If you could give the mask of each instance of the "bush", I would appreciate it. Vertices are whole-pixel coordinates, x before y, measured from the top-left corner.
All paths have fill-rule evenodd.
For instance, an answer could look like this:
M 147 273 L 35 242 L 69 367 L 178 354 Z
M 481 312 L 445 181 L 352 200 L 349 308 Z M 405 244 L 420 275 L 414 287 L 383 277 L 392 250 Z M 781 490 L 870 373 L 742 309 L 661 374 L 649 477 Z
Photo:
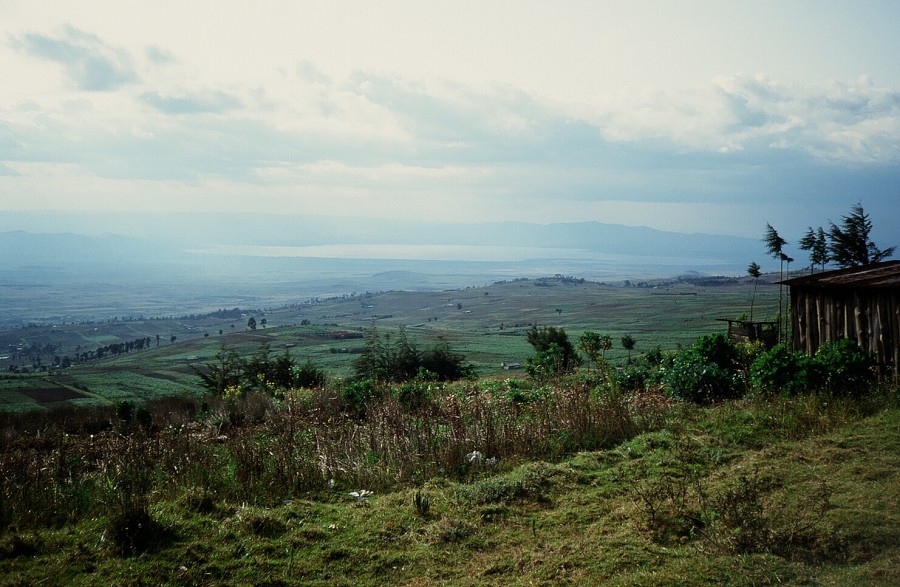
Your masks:
M 464 355 L 452 351 L 445 340 L 441 339 L 430 349 L 421 354 L 419 371 L 425 370 L 439 381 L 453 381 L 472 378 L 476 375 L 475 367 L 472 363 L 467 363 Z
M 764 395 L 773 395 L 777 394 L 791 396 L 810 390 L 814 379 L 814 369 L 809 358 L 802 353 L 791 351 L 783 344 L 779 344 L 755 358 L 750 368 L 750 380 L 752 388 Z
M 572 372 L 580 365 L 581 361 L 563 328 L 547 327 L 539 328 L 534 325 L 527 335 L 527 340 L 534 349 L 536 354 L 527 359 L 526 373 L 537 380 L 544 381 L 558 377 Z
M 696 348 L 692 347 L 676 355 L 672 365 L 665 373 L 664 378 L 667 393 L 672 397 L 697 403 L 706 403 L 739 397 L 741 393 L 742 383 L 740 375 L 736 372 L 725 369 L 701 355 Z
M 674 357 L 664 353 L 657 347 L 634 360 L 622 370 L 616 372 L 615 379 L 621 390 L 626 391 L 636 391 L 649 388 L 663 384 L 665 371 L 671 366 Z
M 369 379 L 363 379 L 351 382 L 344 386 L 341 391 L 341 396 L 344 401 L 351 406 L 358 407 L 368 402 L 381 396 L 381 393 L 377 386 Z
M 393 387 L 393 393 L 395 398 L 405 407 L 409 409 L 416 409 L 429 404 L 432 398 L 432 386 L 425 377 L 412 381 L 408 381 L 397 385 Z
M 161 544 L 171 540 L 170 532 L 150 516 L 146 503 L 140 500 L 124 502 L 110 512 L 106 521 L 106 530 L 112 551 L 121 556 L 132 556 L 141 554 Z
M 327 380 L 325 372 L 318 368 L 308 359 L 295 373 L 293 383 L 295 387 L 311 389 L 316 388 L 320 388 L 324 386 Z
M 451 351 L 446 341 L 441 339 L 429 350 L 422 352 L 408 339 L 403 328 L 398 329 L 396 338 L 392 343 L 389 335 L 381 336 L 374 326 L 366 333 L 366 345 L 359 357 L 354 362 L 354 377 L 359 380 L 367 379 L 382 383 L 401 383 L 419 378 L 423 370 L 430 374 L 431 378 L 440 381 L 453 381 L 474 376 L 475 372 L 474 366 L 466 361 L 464 355 Z
M 812 361 L 816 369 L 822 390 L 834 395 L 859 396 L 869 391 L 875 381 L 872 358 L 855 341 L 848 339 L 840 339 L 822 344 Z
M 741 358 L 742 354 L 740 349 L 726 334 L 720 333 L 700 337 L 695 344 L 694 347 L 700 356 L 724 370 L 733 370 L 741 367 Z
M 671 366 L 665 372 L 663 381 L 669 394 L 674 397 L 699 403 L 705 403 L 740 397 L 744 387 L 740 372 L 742 355 L 736 344 L 722 333 L 700 337 L 694 345 L 675 356 Z

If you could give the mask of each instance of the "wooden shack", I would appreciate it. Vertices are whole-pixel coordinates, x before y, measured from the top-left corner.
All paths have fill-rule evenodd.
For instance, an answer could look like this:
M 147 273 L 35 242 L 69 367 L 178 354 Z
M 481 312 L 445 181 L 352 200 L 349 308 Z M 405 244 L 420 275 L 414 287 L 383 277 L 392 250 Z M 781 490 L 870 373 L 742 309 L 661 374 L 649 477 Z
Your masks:
M 900 363 L 900 261 L 888 261 L 860 267 L 823 272 L 787 280 L 782 283 L 790 287 L 792 335 L 793 348 L 813 355 L 823 342 L 846 338 L 854 340 L 874 358 L 882 375 L 900 381 L 898 370 Z
M 772 348 L 778 341 L 778 323 L 774 321 L 754 321 L 735 319 L 720 318 L 719 321 L 723 321 L 728 323 L 728 335 L 731 340 L 737 343 L 744 343 L 759 342 L 767 349 Z

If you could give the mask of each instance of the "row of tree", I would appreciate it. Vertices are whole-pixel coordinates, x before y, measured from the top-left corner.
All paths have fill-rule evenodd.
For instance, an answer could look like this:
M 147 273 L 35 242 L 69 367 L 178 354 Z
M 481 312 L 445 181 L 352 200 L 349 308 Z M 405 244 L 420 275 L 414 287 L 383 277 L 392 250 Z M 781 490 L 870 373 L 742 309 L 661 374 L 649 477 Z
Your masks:
M 840 268 L 850 268 L 864 266 L 879 262 L 894 255 L 895 246 L 881 249 L 870 238 L 873 226 L 869 216 L 860 202 L 851 207 L 850 214 L 842 217 L 840 225 L 830 221 L 828 231 L 821 226 L 815 229 L 810 226 L 804 236 L 799 242 L 799 249 L 809 252 L 810 274 L 818 267 L 823 271 L 830 262 Z M 783 281 L 794 259 L 785 252 L 788 242 L 767 222 L 764 238 L 767 253 L 780 262 L 780 280 Z M 788 328 L 788 313 L 785 305 L 783 285 L 779 285 L 779 340 L 786 340 Z M 754 278 L 754 291 L 751 300 L 751 322 L 757 281 L 760 276 L 760 266 L 753 261 L 747 269 L 748 274 Z
M 248 391 L 265 391 L 276 394 L 288 389 L 321 387 L 326 381 L 325 373 L 319 369 L 308 360 L 302 365 L 297 363 L 287 350 L 280 356 L 274 356 L 269 345 L 265 343 L 259 347 L 256 353 L 247 359 L 242 358 L 235 349 L 223 346 L 216 355 L 216 362 L 206 364 L 204 369 L 193 368 L 204 386 L 213 393 L 227 397 L 236 397 Z
M 373 324 L 365 336 L 365 346 L 361 354 L 354 362 L 355 379 L 360 380 L 367 380 L 377 383 L 393 383 L 409 381 L 417 378 L 439 381 L 453 381 L 476 376 L 474 365 L 467 362 L 464 356 L 451 350 L 446 340 L 441 338 L 430 349 L 420 350 L 410 341 L 402 327 L 398 331 L 393 341 L 390 334 L 381 335 Z
M 895 250 L 894 246 L 883 249 L 879 248 L 870 238 L 873 225 L 860 202 L 852 207 L 850 213 L 842 218 L 840 226 L 829 220 L 829 229 L 809 227 L 799 244 L 800 249 L 808 252 L 811 272 L 817 267 L 824 269 L 827 264 L 832 263 L 841 268 L 864 266 L 882 261 L 892 256 Z M 767 223 L 764 239 L 768 254 L 780 262 L 782 270 L 795 260 L 784 252 L 788 242 L 780 236 L 776 229 Z

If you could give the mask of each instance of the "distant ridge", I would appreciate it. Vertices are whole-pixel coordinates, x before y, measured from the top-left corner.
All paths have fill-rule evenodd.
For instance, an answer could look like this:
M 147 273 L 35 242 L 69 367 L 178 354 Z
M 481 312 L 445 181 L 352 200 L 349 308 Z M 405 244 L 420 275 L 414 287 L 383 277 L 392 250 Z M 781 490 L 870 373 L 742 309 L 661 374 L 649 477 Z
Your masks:
M 692 260 L 714 261 L 716 265 L 744 268 L 751 260 L 766 261 L 761 240 L 727 235 L 677 233 L 648 228 L 595 222 L 540 224 L 513 222 L 471 223 L 428 223 L 392 220 L 375 221 L 371 219 L 257 214 L 191 213 L 187 214 L 49 213 L 10 213 L 0 219 L 0 231 L 11 224 L 28 229 L 0 233 L 0 247 L 14 255 L 4 255 L 3 266 L 40 263 L 122 259 L 145 262 L 170 259 L 179 252 L 206 246 L 227 245 L 303 246 L 367 244 L 418 245 L 454 245 L 572 249 L 597 254 L 684 259 L 686 268 Z M 82 227 L 103 227 L 107 234 L 91 236 L 76 233 Z

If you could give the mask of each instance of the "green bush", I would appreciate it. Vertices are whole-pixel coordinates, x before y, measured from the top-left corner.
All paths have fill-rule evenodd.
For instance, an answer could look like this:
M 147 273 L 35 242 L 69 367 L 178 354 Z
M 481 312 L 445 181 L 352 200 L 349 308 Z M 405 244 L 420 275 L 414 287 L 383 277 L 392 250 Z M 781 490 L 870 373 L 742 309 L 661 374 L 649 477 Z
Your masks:
M 546 381 L 572 372 L 582 363 L 564 329 L 553 327 L 543 327 L 539 328 L 535 325 L 527 334 L 527 340 L 535 351 L 535 355 L 527 359 L 526 372 L 529 376 L 539 381 Z
M 475 373 L 474 365 L 466 362 L 464 355 L 452 351 L 446 341 L 441 339 L 429 350 L 421 351 L 409 340 L 403 328 L 399 328 L 392 343 L 390 334 L 381 335 L 374 326 L 366 333 L 366 344 L 361 354 L 354 362 L 355 379 L 368 379 L 382 383 L 398 383 L 418 379 L 423 371 L 429 373 L 431 379 L 442 381 L 452 381 L 473 377 Z
M 327 380 L 325 372 L 314 365 L 311 360 L 307 360 L 303 365 L 296 370 L 293 383 L 295 387 L 311 389 L 323 387 Z
M 341 398 L 348 404 L 354 407 L 358 407 L 381 396 L 379 388 L 369 379 L 361 379 L 346 384 L 341 390 Z
M 616 372 L 615 377 L 616 382 L 622 391 L 636 391 L 662 385 L 664 381 L 664 375 L 672 363 L 674 358 L 671 354 L 663 353 L 658 347 L 642 355 L 633 361 L 623 369 Z
M 802 353 L 789 350 L 785 345 L 779 344 L 771 349 L 759 355 L 753 362 L 750 368 L 750 380 L 752 388 L 763 395 L 779 395 L 793 396 L 810 390 L 815 379 L 813 366 L 810 359 Z
M 663 380 L 667 393 L 673 397 L 697 403 L 707 403 L 739 397 L 742 390 L 742 382 L 740 374 L 723 368 L 701 355 L 696 348 L 692 347 L 683 351 L 676 356 L 671 366 L 665 372 Z
M 694 348 L 700 356 L 724 370 L 732 370 L 740 367 L 742 354 L 740 349 L 726 334 L 720 333 L 700 337 L 694 345 Z
M 848 339 L 841 339 L 834 341 L 830 341 L 821 345 L 812 361 L 817 371 L 817 375 L 822 390 L 835 395 L 858 396 L 869 391 L 875 381 L 875 374 L 873 370 L 873 360 L 855 341 Z
M 427 377 L 423 370 L 422 377 L 415 380 L 409 381 L 395 385 L 392 389 L 394 397 L 404 406 L 409 409 L 416 409 L 428 405 L 432 399 L 432 384 Z
M 739 397 L 742 395 L 744 386 L 740 371 L 741 364 L 741 351 L 725 334 L 715 334 L 701 337 L 693 346 L 676 355 L 670 367 L 665 370 L 663 381 L 669 394 L 677 398 L 700 403 L 706 403 Z

